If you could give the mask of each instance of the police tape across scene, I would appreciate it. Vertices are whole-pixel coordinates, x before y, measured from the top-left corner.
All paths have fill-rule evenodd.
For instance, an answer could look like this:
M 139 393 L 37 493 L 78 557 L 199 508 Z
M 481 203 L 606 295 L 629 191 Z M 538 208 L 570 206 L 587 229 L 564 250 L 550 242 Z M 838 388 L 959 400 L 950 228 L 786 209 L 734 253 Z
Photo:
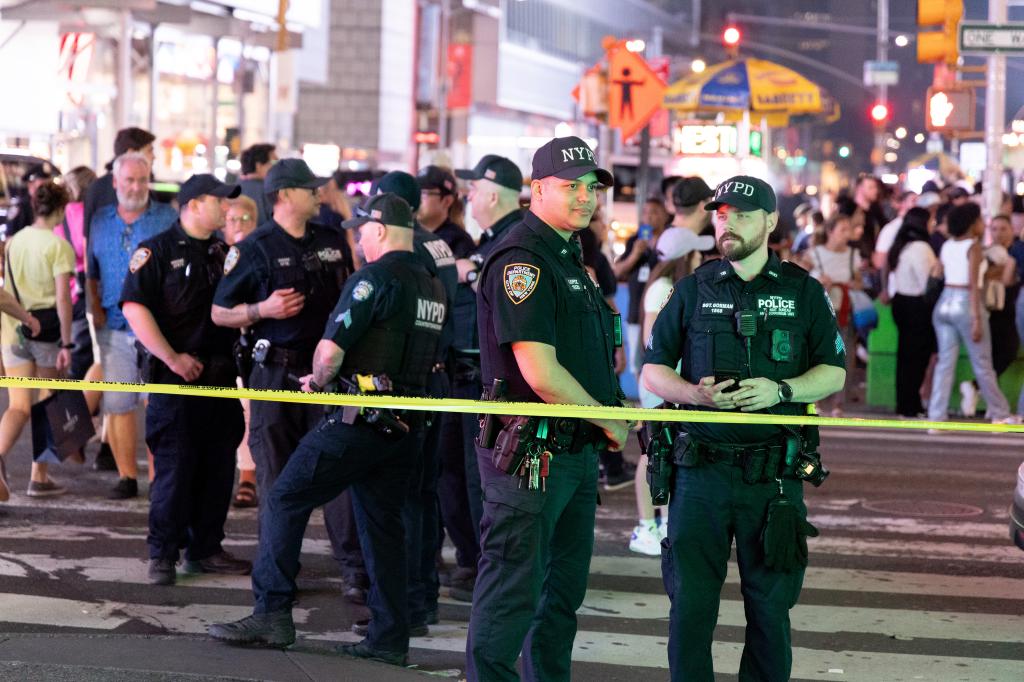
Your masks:
M 1024 425 L 940 421 L 818 417 L 717 411 L 566 405 L 542 403 L 420 398 L 385 395 L 330 393 L 311 393 L 287 390 L 247 389 L 151 383 L 140 384 L 99 381 L 13 377 L 0 377 L 0 387 L 10 388 L 62 390 L 105 391 L 210 397 L 316 404 L 328 406 L 349 406 L 443 412 L 644 421 L 796 425 L 917 430 L 934 429 L 949 431 L 998 433 L 1024 433 Z

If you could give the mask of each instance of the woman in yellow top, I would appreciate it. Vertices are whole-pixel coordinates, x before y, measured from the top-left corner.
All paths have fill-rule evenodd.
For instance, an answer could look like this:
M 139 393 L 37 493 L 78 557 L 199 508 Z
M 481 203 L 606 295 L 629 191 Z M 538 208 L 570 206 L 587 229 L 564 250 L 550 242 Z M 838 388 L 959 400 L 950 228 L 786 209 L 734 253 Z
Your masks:
M 49 182 L 37 188 L 31 199 L 35 220 L 29 228 L 21 230 L 7 242 L 4 290 L 15 297 L 23 308 L 35 313 L 36 320 L 22 328 L 19 319 L 5 312 L 0 319 L 0 349 L 7 376 L 54 378 L 70 366 L 72 310 L 69 282 L 75 267 L 74 250 L 67 241 L 52 231 L 62 221 L 69 195 L 61 185 Z M 0 421 L 0 501 L 6 501 L 10 495 L 2 462 L 20 435 L 30 417 L 33 389 L 10 388 L 9 404 Z M 62 495 L 66 490 L 48 477 L 46 464 L 33 463 L 27 495 L 35 497 Z

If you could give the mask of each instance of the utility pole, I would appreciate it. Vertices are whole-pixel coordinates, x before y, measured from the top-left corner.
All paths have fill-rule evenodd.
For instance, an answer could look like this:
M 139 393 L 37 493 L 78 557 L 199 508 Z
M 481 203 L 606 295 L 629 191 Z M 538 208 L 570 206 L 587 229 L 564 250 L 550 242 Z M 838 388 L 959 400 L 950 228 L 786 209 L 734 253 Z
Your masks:
M 877 0 L 877 48 L 876 59 L 880 62 L 887 61 L 888 49 L 889 7 L 889 0 Z M 884 164 L 885 140 L 887 121 L 885 119 L 876 125 L 874 145 L 877 157 L 877 163 L 874 170 L 876 175 L 881 175 Z M 888 108 L 888 86 L 880 83 L 877 87 L 878 101 Z
M 1005 127 L 1006 87 L 1006 55 L 999 53 L 992 53 L 987 58 L 985 130 L 986 168 L 983 179 L 983 206 L 989 219 L 998 214 L 1002 200 L 1002 135 Z M 1004 24 L 1008 21 L 1008 7 L 1007 0 L 988 0 L 989 10 L 988 17 L 989 23 Z
M 649 184 L 650 130 L 649 125 L 645 125 L 641 132 L 636 184 L 637 225 L 642 224 L 644 206 L 650 193 Z M 655 26 L 648 50 L 648 57 L 660 57 L 662 53 L 663 33 L 661 26 Z
M 439 138 L 438 149 L 447 151 L 448 143 L 448 109 L 447 105 L 448 89 L 448 56 L 451 14 L 451 0 L 441 0 L 440 5 L 441 9 L 439 37 L 439 56 L 440 72 L 438 81 L 439 91 L 437 108 L 438 114 L 438 132 Z

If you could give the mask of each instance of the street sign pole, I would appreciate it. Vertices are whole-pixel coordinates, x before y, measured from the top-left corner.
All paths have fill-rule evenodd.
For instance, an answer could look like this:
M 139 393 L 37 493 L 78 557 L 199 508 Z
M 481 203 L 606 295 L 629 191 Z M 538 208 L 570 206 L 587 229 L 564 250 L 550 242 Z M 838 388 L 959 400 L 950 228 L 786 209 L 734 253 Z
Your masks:
M 987 155 L 986 168 L 983 181 L 983 206 L 989 219 L 999 213 L 1002 200 L 1002 137 L 1005 125 L 1006 55 L 1001 53 L 993 53 L 988 56 L 986 99 L 986 112 L 985 139 Z M 1007 0 L 989 0 L 989 21 L 995 23 L 1005 23 L 1008 19 Z

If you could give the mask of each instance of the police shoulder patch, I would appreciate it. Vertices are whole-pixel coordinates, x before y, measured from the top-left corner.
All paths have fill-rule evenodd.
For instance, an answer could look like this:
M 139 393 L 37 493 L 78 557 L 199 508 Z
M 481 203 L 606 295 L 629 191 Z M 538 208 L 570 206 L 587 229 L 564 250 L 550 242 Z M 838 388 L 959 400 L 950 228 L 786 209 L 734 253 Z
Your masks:
M 511 301 L 517 305 L 526 300 L 535 290 L 539 279 L 540 269 L 533 265 L 521 263 L 512 263 L 505 266 L 503 281 L 506 294 Z
M 231 246 L 226 255 L 224 262 L 224 274 L 226 275 L 230 273 L 235 267 L 238 264 L 240 256 L 240 252 L 238 248 L 234 246 Z
M 133 274 L 146 264 L 152 255 L 152 251 L 148 248 L 144 247 L 139 247 L 133 254 L 130 260 L 129 267 L 130 272 Z
M 372 284 L 366 280 L 359 280 L 356 284 L 352 292 L 352 298 L 356 301 L 365 301 L 372 296 L 374 289 Z

